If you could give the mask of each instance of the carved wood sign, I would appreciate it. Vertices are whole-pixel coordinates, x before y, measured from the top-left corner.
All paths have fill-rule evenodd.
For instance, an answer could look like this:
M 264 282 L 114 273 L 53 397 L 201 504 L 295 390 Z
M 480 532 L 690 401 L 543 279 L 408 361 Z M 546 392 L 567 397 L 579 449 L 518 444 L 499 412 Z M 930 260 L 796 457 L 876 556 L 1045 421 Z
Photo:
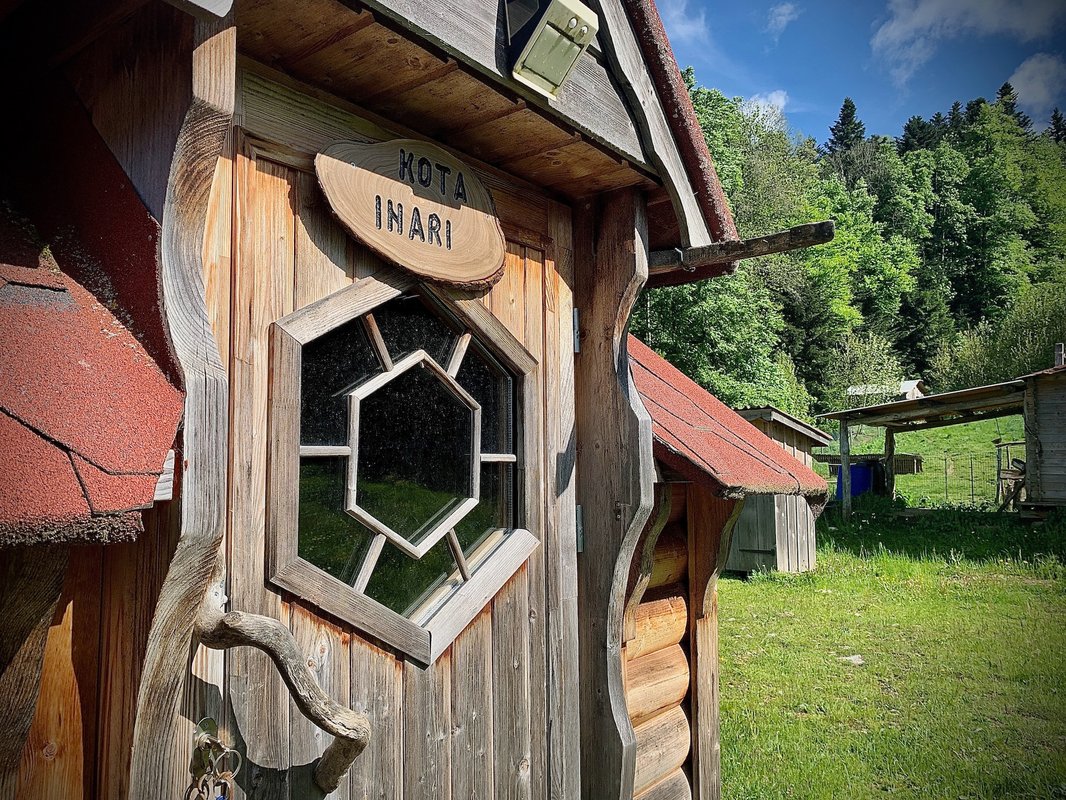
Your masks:
M 438 146 L 416 140 L 400 139 L 371 144 L 348 141 L 333 144 L 315 156 L 315 168 L 320 185 L 338 220 L 353 235 L 383 257 L 426 279 L 467 287 L 481 287 L 493 284 L 502 274 L 506 245 L 490 192 L 473 170 Z

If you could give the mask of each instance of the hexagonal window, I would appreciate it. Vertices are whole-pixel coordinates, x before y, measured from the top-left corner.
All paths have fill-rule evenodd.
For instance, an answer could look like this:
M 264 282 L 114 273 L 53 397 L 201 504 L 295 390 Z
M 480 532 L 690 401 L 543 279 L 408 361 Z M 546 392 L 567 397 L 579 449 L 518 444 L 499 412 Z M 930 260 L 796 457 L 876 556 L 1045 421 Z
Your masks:
M 273 582 L 422 660 L 431 661 L 478 612 L 536 547 L 536 538 L 521 528 L 515 481 L 521 428 L 519 391 L 535 360 L 481 307 L 456 306 L 405 279 L 394 277 L 387 283 L 368 278 L 282 320 L 273 330 L 271 497 Z

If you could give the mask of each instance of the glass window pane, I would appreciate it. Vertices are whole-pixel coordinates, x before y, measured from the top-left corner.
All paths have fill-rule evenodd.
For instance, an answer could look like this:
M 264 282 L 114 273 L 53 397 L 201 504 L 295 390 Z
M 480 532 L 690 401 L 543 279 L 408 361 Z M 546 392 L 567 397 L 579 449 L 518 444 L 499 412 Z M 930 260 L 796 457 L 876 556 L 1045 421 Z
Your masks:
M 361 321 L 356 319 L 306 344 L 302 351 L 301 396 L 301 445 L 347 445 L 348 405 L 344 395 L 350 388 L 381 369 L 377 358 L 370 344 Z
M 472 342 L 464 358 L 456 377 L 457 382 L 482 406 L 482 452 L 497 453 L 513 453 L 512 433 L 512 407 L 513 381 L 486 351 Z
M 473 493 L 470 479 L 473 412 L 427 367 L 415 365 L 361 402 L 359 416 L 357 501 L 360 506 L 390 528 L 416 544 L 436 528 L 440 520 Z
M 366 590 L 368 596 L 396 612 L 406 616 L 418 608 L 431 592 L 457 569 L 445 538 L 437 544 L 420 560 L 413 560 L 387 541 Z
M 425 350 L 439 365 L 446 367 L 458 334 L 449 323 L 442 319 L 435 310 L 431 310 L 420 295 L 411 294 L 399 297 L 376 309 L 372 314 L 380 329 L 391 358 L 395 361 L 419 349 Z
M 298 552 L 299 556 L 342 581 L 351 585 L 354 581 L 374 535 L 344 511 L 344 497 L 347 475 L 347 458 L 341 457 L 301 458 L 300 470 L 298 532 Z
M 456 534 L 464 554 L 469 558 L 489 532 L 502 528 L 514 528 L 513 511 L 512 505 L 514 465 L 507 463 L 486 463 L 481 467 L 480 488 L 480 502 L 455 528 Z

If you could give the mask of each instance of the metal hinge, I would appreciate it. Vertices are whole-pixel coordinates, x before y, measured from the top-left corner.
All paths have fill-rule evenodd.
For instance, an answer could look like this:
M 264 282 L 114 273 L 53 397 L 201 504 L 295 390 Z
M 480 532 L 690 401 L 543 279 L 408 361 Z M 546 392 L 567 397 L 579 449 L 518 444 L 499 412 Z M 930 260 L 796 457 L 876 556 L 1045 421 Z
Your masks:
M 575 354 L 580 353 L 580 334 L 579 309 L 575 307 L 572 311 L 573 319 L 573 351 Z
M 576 545 L 576 551 L 579 553 L 583 552 L 584 540 L 582 505 L 575 505 L 575 523 Z

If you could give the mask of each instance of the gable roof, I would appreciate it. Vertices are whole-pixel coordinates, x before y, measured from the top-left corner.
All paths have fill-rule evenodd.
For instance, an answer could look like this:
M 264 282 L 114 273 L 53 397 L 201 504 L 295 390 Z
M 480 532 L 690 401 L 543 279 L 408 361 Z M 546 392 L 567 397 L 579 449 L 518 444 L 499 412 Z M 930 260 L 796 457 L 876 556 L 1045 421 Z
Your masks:
M 0 546 L 75 541 L 104 542 L 133 539 L 141 529 L 140 515 L 128 512 L 151 505 L 182 414 L 182 398 L 137 340 L 96 298 L 70 277 L 44 269 L 0 264 L 0 437 L 4 456 L 0 461 Z
M 789 494 L 821 499 L 828 493 L 825 480 L 787 453 L 776 443 L 637 339 L 631 335 L 628 340 L 630 364 L 635 385 L 653 421 L 654 452 L 657 459 L 692 481 L 706 486 L 721 497 L 738 498 L 753 494 Z
M 798 433 L 811 441 L 813 447 L 825 446 L 833 442 L 833 437 L 829 434 L 804 421 L 773 406 L 765 406 L 752 408 L 737 409 L 738 414 L 750 422 L 761 419 L 770 422 L 780 424 Z

